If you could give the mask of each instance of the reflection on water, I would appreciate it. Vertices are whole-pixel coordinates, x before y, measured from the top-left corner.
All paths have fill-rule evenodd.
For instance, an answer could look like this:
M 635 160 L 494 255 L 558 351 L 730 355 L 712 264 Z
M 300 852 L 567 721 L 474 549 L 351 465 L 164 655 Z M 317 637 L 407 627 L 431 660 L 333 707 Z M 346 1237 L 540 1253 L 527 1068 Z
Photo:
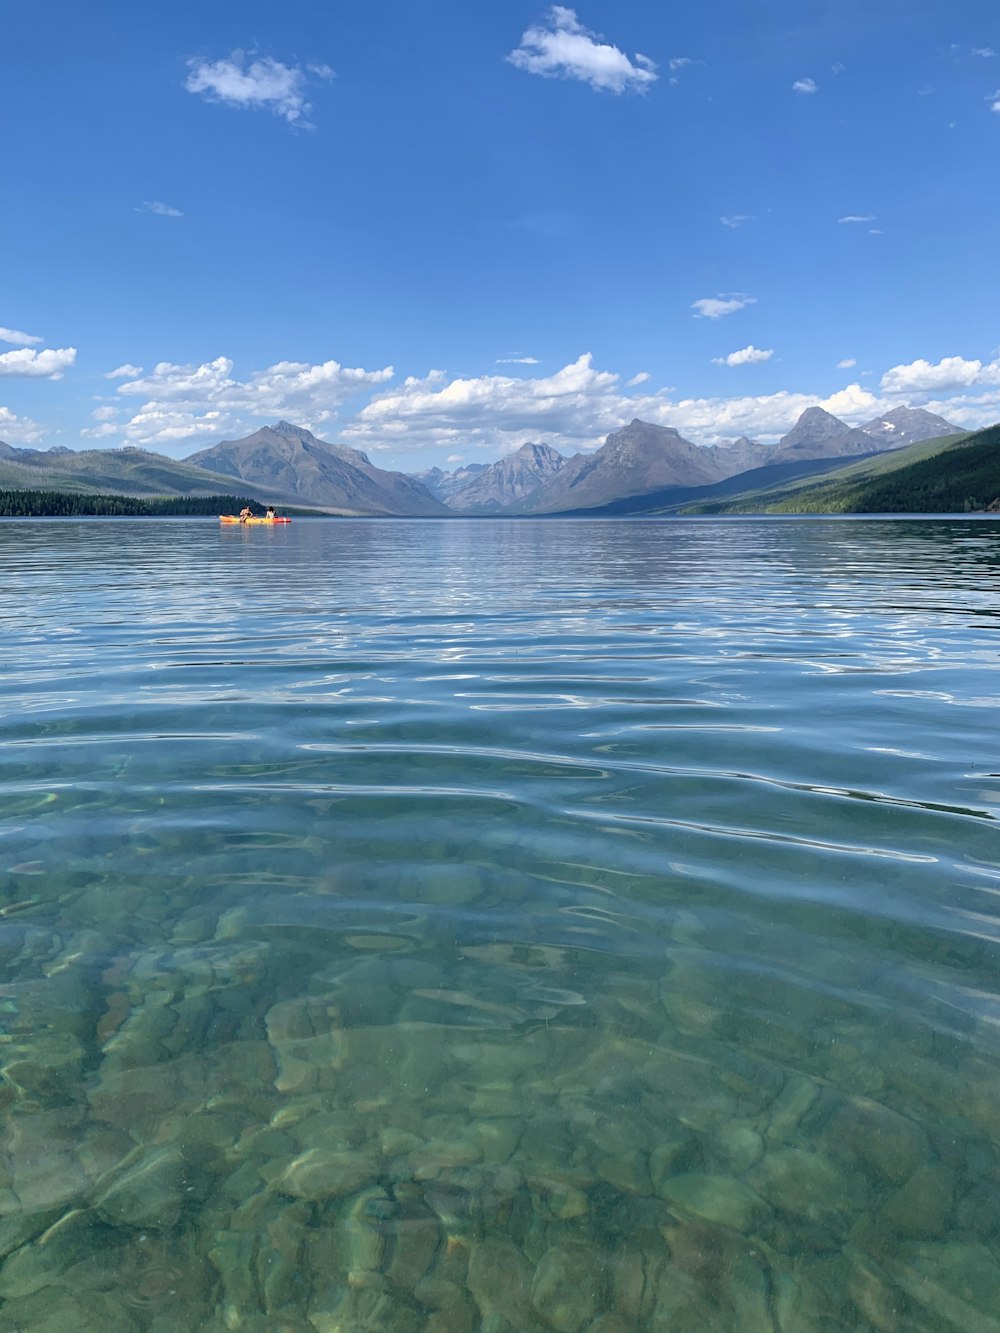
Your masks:
M 997 986 L 1000 779 L 995 744 L 998 523 L 973 521 L 299 522 L 284 530 L 218 530 L 210 522 L 6 522 L 0 530 L 0 605 L 7 671 L 0 684 L 0 1059 L 5 1126 L 0 1172 L 0 1331 L 331 1333 L 703 1333 L 1000 1333 L 1000 998 Z

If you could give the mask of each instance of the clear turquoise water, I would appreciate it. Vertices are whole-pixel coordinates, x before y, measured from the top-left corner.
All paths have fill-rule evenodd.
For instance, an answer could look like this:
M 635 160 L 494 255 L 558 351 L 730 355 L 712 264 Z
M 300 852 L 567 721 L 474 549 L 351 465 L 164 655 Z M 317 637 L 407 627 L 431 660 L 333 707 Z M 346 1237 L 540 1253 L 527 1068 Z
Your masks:
M 0 1176 L 0 1331 L 519 1333 L 835 1333 L 1000 1330 L 1000 877 L 997 644 L 1000 621 L 998 521 L 298 522 L 283 530 L 220 530 L 210 521 L 60 521 L 0 525 L 0 1057 L 4 1129 Z

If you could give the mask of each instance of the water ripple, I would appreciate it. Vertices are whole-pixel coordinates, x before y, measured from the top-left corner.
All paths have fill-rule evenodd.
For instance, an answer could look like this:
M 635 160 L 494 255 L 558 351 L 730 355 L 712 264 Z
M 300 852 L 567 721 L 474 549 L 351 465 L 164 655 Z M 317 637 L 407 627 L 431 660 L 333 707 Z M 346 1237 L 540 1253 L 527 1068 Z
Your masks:
M 837 1292 L 825 1312 L 789 1313 L 789 1326 L 897 1328 L 929 1294 L 920 1277 L 940 1244 L 956 1265 L 995 1242 L 996 1078 L 1000 1057 L 998 779 L 989 710 L 997 708 L 998 522 L 308 523 L 274 534 L 220 532 L 213 523 L 11 523 L 0 526 L 0 614 L 7 670 L 0 682 L 0 940 L 4 1091 L 14 1111 L 14 1184 L 78 1256 L 119 1247 L 100 1294 L 119 1284 L 132 1321 L 218 1281 L 249 1270 L 241 1235 L 270 1236 L 252 1270 L 291 1301 L 310 1250 L 295 1229 L 329 1216 L 337 1242 L 363 1252 L 350 1299 L 396 1300 L 407 1250 L 394 1216 L 447 1230 L 441 1251 L 462 1275 L 486 1234 L 540 1256 L 592 1243 L 610 1264 L 667 1244 L 674 1292 L 753 1267 L 770 1328 L 807 1269 L 834 1256 L 802 1289 Z M 376 1225 L 299 1185 L 295 1172 L 328 1134 L 375 1163 Z M 182 1172 L 195 1201 L 141 1231 L 113 1208 L 141 1210 L 141 1191 L 114 1193 L 137 1152 L 163 1185 Z M 629 1327 L 741 1327 L 746 1305 L 698 1306 L 633 1317 Z M 897 1194 L 916 1180 L 948 1202 L 933 1234 L 916 1233 Z M 24 1143 L 40 1106 L 57 1168 L 42 1189 Z M 203 1326 L 264 1325 L 231 1294 Z M 227 1220 L 248 1180 L 254 1220 Z M 912 1327 L 949 1328 L 924 1310 Z

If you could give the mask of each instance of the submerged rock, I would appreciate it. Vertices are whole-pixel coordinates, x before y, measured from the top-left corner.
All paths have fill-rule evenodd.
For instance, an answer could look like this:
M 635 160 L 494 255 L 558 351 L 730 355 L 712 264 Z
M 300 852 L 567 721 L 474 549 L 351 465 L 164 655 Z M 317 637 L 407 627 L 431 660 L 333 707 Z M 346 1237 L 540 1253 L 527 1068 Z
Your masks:
M 30 1295 L 41 1289 L 59 1285 L 67 1271 L 89 1257 L 99 1243 L 100 1227 L 96 1226 L 93 1214 L 76 1208 L 57 1221 L 35 1240 L 17 1250 L 6 1259 L 0 1272 L 0 1300 L 7 1301 Z
M 86 1054 L 84 1047 L 77 1037 L 68 1032 L 46 1032 L 7 1058 L 0 1068 L 3 1079 L 22 1098 L 43 1107 L 58 1107 L 71 1104 L 79 1094 Z
M 140 1146 L 127 1156 L 114 1173 L 112 1179 L 96 1197 L 95 1206 L 99 1216 L 113 1225 L 140 1228 L 169 1228 L 177 1223 L 187 1199 L 183 1159 L 180 1148 Z
M 723 1176 L 690 1173 L 673 1176 L 661 1182 L 659 1191 L 663 1198 L 682 1212 L 709 1222 L 743 1233 L 751 1232 L 768 1212 L 767 1204 L 755 1191 L 739 1180 Z
M 423 1322 L 414 1306 L 403 1300 L 376 1281 L 350 1281 L 346 1286 L 330 1289 L 315 1300 L 308 1314 L 309 1321 L 316 1333 L 411 1333 L 422 1327 Z
M 766 1137 L 781 1142 L 795 1142 L 799 1137 L 799 1126 L 819 1099 L 819 1089 L 814 1081 L 800 1075 L 791 1075 L 770 1108 L 767 1119 Z
M 823 1158 L 797 1148 L 783 1148 L 766 1154 L 748 1176 L 748 1183 L 776 1208 L 794 1218 L 829 1223 L 840 1217 L 846 1230 L 853 1200 L 843 1174 Z
M 519 1328 L 529 1316 L 532 1279 L 532 1268 L 522 1253 L 509 1240 L 496 1236 L 489 1236 L 473 1246 L 470 1253 L 468 1272 L 468 1287 L 484 1319 L 495 1314 L 511 1319 L 515 1328 Z
M 759 1161 L 764 1151 L 764 1142 L 760 1133 L 752 1125 L 737 1123 L 724 1124 L 718 1128 L 706 1150 L 726 1166 L 731 1174 L 742 1175 Z
M 889 1273 L 917 1306 L 944 1323 L 945 1327 L 967 1333 L 1000 1333 L 1000 1266 L 990 1249 L 977 1243 L 956 1241 L 944 1244 L 910 1243 L 885 1263 Z
M 120 1299 L 110 1294 L 94 1291 L 61 1292 L 46 1288 L 28 1298 L 5 1303 L 0 1321 L 1 1333 L 63 1333 L 122 1333 L 138 1333 L 139 1325 L 131 1312 Z
M 415 1287 L 414 1294 L 420 1305 L 430 1311 L 423 1333 L 472 1333 L 479 1323 L 475 1308 L 464 1287 L 446 1279 L 426 1278 Z
M 381 1272 L 387 1259 L 387 1242 L 388 1226 L 397 1212 L 397 1205 L 382 1187 L 373 1187 L 357 1195 L 344 1209 L 337 1226 L 338 1247 L 343 1267 L 348 1274 Z
M 246 1322 L 262 1313 L 253 1269 L 256 1246 L 255 1235 L 250 1232 L 222 1231 L 216 1234 L 208 1251 L 208 1258 L 219 1274 L 222 1285 L 222 1316 L 224 1327 L 231 1330 L 238 1330 L 246 1326 Z
M 386 1269 L 386 1274 L 392 1286 L 411 1293 L 430 1270 L 441 1240 L 441 1233 L 437 1218 L 425 1203 L 418 1186 L 402 1184 L 395 1189 L 395 1199 L 398 1209 L 391 1221 L 391 1258 Z
M 333 1074 L 341 1068 L 344 1057 L 344 1035 L 339 1023 L 339 1011 L 328 997 L 307 997 L 280 1002 L 269 1009 L 265 1020 L 269 1042 L 273 1049 L 278 1070 L 275 1085 L 278 1091 L 299 1095 L 331 1086 Z
M 600 1316 L 587 1327 L 586 1333 L 634 1333 L 635 1325 L 619 1314 L 609 1313 Z
M 943 1233 L 954 1195 L 954 1175 L 948 1168 L 940 1164 L 921 1167 L 910 1178 L 886 1203 L 881 1210 L 880 1220 L 899 1235 L 915 1239 L 930 1239 Z
M 40 1154 L 31 1158 L 19 1157 L 14 1162 L 15 1172 L 12 1184 L 20 1206 L 30 1213 L 61 1206 L 65 1208 L 83 1198 L 89 1184 L 86 1174 L 73 1153 L 53 1151 L 49 1154 Z
M 649 1157 L 649 1173 L 654 1191 L 665 1198 L 664 1187 L 670 1179 L 699 1165 L 699 1146 L 694 1136 L 678 1123 L 664 1127 L 658 1136 L 658 1140 Z
M 844 1253 L 851 1266 L 850 1274 L 845 1286 L 856 1306 L 878 1333 L 903 1333 L 907 1326 L 907 1315 L 913 1313 L 908 1300 L 894 1283 L 890 1282 L 868 1256 L 850 1246 Z
M 604 1291 L 604 1267 L 602 1255 L 591 1247 L 581 1244 L 568 1244 L 551 1248 L 543 1255 L 537 1267 L 531 1289 L 531 1301 L 536 1311 L 559 1333 L 578 1333 L 594 1316 L 603 1301 Z
M 627 1193 L 639 1195 L 648 1195 L 652 1188 L 649 1170 L 645 1154 L 637 1151 L 598 1155 L 594 1162 L 596 1172 L 602 1180 L 617 1190 Z
M 259 1232 L 255 1266 L 257 1283 L 266 1313 L 273 1318 L 282 1310 L 303 1304 L 309 1293 L 309 1276 L 302 1262 L 302 1251 L 312 1223 L 312 1210 L 306 1203 L 299 1203 L 276 1211 L 263 1229 Z
M 313 1147 L 291 1162 L 276 1181 L 276 1187 L 282 1192 L 297 1198 L 315 1201 L 352 1194 L 375 1175 L 373 1160 L 368 1157 L 349 1152 L 337 1153 Z
M 828 1131 L 832 1147 L 860 1159 L 880 1174 L 881 1178 L 900 1185 L 927 1159 L 929 1148 L 928 1137 L 919 1125 L 879 1103 L 865 1099 L 856 1099 L 844 1105 L 834 1118 Z

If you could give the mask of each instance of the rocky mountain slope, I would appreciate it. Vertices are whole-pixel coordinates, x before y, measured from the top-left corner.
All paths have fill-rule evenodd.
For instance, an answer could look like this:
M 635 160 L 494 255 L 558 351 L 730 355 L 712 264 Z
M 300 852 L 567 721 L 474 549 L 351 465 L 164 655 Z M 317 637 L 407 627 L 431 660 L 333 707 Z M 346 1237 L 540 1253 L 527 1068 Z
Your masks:
M 516 451 L 477 473 L 451 492 L 447 501 L 450 508 L 458 512 L 472 514 L 498 513 L 507 510 L 530 497 L 560 472 L 567 462 L 564 456 L 546 444 L 526 443 Z
M 776 445 L 766 445 L 743 436 L 731 442 L 712 446 L 697 446 L 672 429 L 636 420 L 610 435 L 599 450 L 565 459 L 550 448 L 541 460 L 538 445 L 527 445 L 488 468 L 479 467 L 471 478 L 467 472 L 437 473 L 433 480 L 437 493 L 453 511 L 477 513 L 541 514 L 585 511 L 624 505 L 627 512 L 639 512 L 644 494 L 663 502 L 665 493 L 709 486 L 764 467 L 778 469 L 773 475 L 795 475 L 795 470 L 815 471 L 814 462 L 826 459 L 849 459 L 899 447 L 912 437 L 931 438 L 954 429 L 934 414 L 905 408 L 895 409 L 863 429 L 853 428 L 819 407 L 807 409 L 792 428 Z
M 540 514 L 587 508 L 606 503 L 610 500 L 643 493 L 669 485 L 696 486 L 720 480 L 725 474 L 714 454 L 686 440 L 675 430 L 634 419 L 629 425 L 609 435 L 604 445 L 591 455 L 574 455 L 545 483 L 519 505 L 511 507 L 517 512 Z
M 433 516 L 450 512 L 416 478 L 403 473 L 385 471 L 374 466 L 364 453 L 344 446 L 321 441 L 310 431 L 281 420 L 275 427 L 265 427 L 237 441 L 224 441 L 190 455 L 186 464 L 207 468 L 250 485 L 266 499 L 279 492 L 295 496 L 299 502 L 346 514 Z
M 492 465 L 486 464 L 471 464 L 449 471 L 436 466 L 432 468 L 413 474 L 426 488 L 436 498 L 447 504 L 453 495 L 475 477 L 486 471 Z
M 523 515 L 599 512 L 657 512 L 681 502 L 683 491 L 724 486 L 726 495 L 815 473 L 824 459 L 843 464 L 958 432 L 941 417 L 922 409 L 896 408 L 855 429 L 819 407 L 808 408 L 777 445 L 764 445 L 743 436 L 729 443 L 698 447 L 674 429 L 635 420 L 611 434 L 597 451 L 566 458 L 547 444 L 529 443 L 494 464 L 471 464 L 449 472 L 436 467 L 416 476 L 379 469 L 359 450 L 321 440 L 305 428 L 282 421 L 243 438 L 199 450 L 182 462 L 132 447 L 107 450 L 21 449 L 0 442 L 0 488 L 150 496 L 202 496 L 233 491 L 233 483 L 262 501 L 351 515 Z M 746 473 L 746 489 L 736 483 Z
M 880 448 L 896 448 L 956 433 L 960 430 L 940 416 L 923 409 L 913 409 L 903 405 L 889 411 L 862 426 L 861 430 L 875 438 L 884 441 Z
M 771 464 L 814 458 L 832 458 L 870 454 L 882 448 L 894 447 L 891 441 L 881 441 L 859 429 L 851 427 L 817 405 L 804 411 L 792 429 L 780 440 L 768 459 Z
M 623 429 L 609 435 L 605 444 L 592 455 L 577 455 L 567 461 L 557 474 L 514 510 L 527 513 L 551 513 L 591 509 L 670 488 L 706 487 L 753 469 L 803 463 L 812 459 L 853 457 L 896 446 L 894 436 L 888 431 L 878 438 L 851 427 L 817 406 L 804 411 L 794 427 L 773 447 L 741 437 L 728 445 L 698 446 L 680 436 L 676 430 L 635 420 Z

